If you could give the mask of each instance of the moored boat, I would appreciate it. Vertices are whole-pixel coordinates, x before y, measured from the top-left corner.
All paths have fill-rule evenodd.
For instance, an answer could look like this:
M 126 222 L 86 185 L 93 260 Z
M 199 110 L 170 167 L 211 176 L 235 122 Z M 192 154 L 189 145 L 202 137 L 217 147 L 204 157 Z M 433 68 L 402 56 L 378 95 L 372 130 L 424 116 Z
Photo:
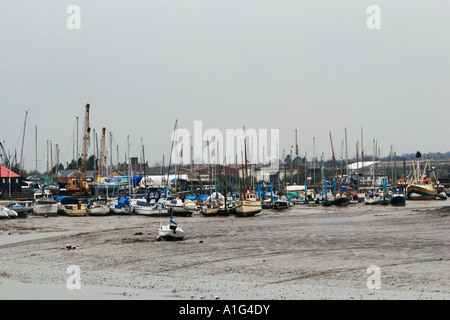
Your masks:
M 134 205 L 134 210 L 135 214 L 139 215 L 152 216 L 161 216 L 168 215 L 168 209 L 164 207 L 165 206 L 161 203 L 149 203 L 145 201 L 137 201 L 135 207 Z
M 403 194 L 399 193 L 393 193 L 390 199 L 390 204 L 393 205 L 405 205 L 406 203 L 406 198 Z
M 242 194 L 240 200 L 236 203 L 235 212 L 237 216 L 242 217 L 246 217 L 253 216 L 260 212 L 261 212 L 262 208 L 261 200 L 257 198 L 256 194 L 253 192 L 249 190 L 247 190 L 247 192 Z
M 93 216 L 104 216 L 110 214 L 110 208 L 105 198 L 94 198 L 88 200 L 87 210 L 87 214 Z

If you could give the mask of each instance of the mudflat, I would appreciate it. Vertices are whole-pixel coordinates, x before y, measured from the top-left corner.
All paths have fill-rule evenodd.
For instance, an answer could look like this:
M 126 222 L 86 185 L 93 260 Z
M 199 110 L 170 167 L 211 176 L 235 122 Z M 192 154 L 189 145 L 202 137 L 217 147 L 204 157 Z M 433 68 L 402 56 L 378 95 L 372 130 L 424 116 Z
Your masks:
M 405 207 L 353 204 L 343 208 L 301 204 L 284 211 L 263 210 L 261 214 L 248 218 L 228 217 L 206 217 L 195 214 L 191 217 L 173 217 L 186 234 L 183 241 L 156 241 L 159 225 L 168 223 L 168 218 L 120 215 L 75 217 L 62 216 L 50 217 L 29 216 L 25 219 L 0 219 L 0 299 L 71 299 L 75 297 L 94 299 L 138 298 L 145 299 L 271 299 L 450 299 L 450 203 L 446 201 L 408 201 Z M 78 266 L 80 289 L 69 289 L 66 284 L 71 274 L 67 269 L 71 266 Z

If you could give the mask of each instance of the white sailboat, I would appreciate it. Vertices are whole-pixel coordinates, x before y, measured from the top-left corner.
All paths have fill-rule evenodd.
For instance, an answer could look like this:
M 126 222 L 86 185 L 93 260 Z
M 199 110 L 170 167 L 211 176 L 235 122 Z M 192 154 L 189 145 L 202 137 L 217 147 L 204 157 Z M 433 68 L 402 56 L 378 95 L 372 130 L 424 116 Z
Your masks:
M 90 199 L 88 202 L 87 210 L 87 214 L 93 216 L 104 216 L 110 214 L 110 208 L 106 199 L 104 198 L 93 198 L 95 199 Z
M 159 230 L 158 231 L 159 239 L 168 240 L 183 240 L 185 235 L 185 232 L 179 227 L 178 227 L 176 222 L 172 220 L 172 217 L 169 224 L 160 226 Z
M 165 207 L 163 203 L 149 203 L 145 201 L 137 201 L 135 205 L 133 207 L 134 209 L 134 213 L 138 215 L 153 216 L 163 216 L 168 214 L 168 209 L 166 208 Z

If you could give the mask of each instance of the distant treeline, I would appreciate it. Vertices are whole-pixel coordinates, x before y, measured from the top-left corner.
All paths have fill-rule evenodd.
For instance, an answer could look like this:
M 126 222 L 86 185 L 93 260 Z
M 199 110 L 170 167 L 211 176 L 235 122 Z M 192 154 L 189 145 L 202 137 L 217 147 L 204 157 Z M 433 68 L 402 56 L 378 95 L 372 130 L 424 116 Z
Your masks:
M 431 159 L 449 159 L 450 157 L 450 151 L 448 151 L 444 153 L 439 152 L 425 153 L 421 153 L 419 150 L 415 153 L 397 155 L 397 160 L 401 160 L 406 159 L 404 160 L 409 160 L 412 158 L 420 158 L 420 156 L 424 159 L 428 157 Z M 390 160 L 390 156 L 388 156 L 381 159 L 384 160 L 388 161 Z

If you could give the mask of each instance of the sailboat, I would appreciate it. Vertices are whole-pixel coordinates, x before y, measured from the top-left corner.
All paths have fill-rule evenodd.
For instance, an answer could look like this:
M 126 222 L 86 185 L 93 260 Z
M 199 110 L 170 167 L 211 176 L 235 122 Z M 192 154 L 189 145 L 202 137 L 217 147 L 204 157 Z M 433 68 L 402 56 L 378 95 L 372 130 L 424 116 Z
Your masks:
M 331 133 L 330 131 L 330 140 L 332 149 L 333 161 L 335 169 L 337 181 L 338 181 L 338 189 L 339 193 L 336 193 L 336 195 L 333 204 L 340 206 L 348 205 L 350 203 L 350 199 L 344 194 L 342 193 L 341 178 L 338 172 L 334 150 Z
M 177 224 L 172 218 L 172 216 L 171 216 L 169 224 L 160 226 L 160 227 L 158 231 L 158 241 L 159 239 L 168 240 L 183 240 L 185 235 L 185 233 Z
M 97 198 L 93 198 L 88 200 L 87 211 L 88 215 L 95 216 L 102 216 L 109 215 L 110 213 L 110 206 L 109 206 L 106 198 L 102 198 L 98 197 Z
M 169 224 L 160 226 L 160 227 L 158 231 L 158 238 L 156 239 L 171 240 L 183 240 L 185 235 L 185 233 L 177 224 L 173 219 L 173 212 L 174 212 L 173 208 L 170 208 L 170 217 Z M 171 156 L 170 155 L 169 161 L 168 176 L 169 178 L 169 173 L 171 161 Z M 174 132 L 175 132 L 177 123 L 177 119 L 175 122 L 174 128 Z M 171 154 L 172 155 L 173 144 L 172 140 Z
M 262 211 L 262 205 L 261 200 L 257 197 L 256 193 L 249 188 L 248 182 L 247 159 L 246 141 L 244 137 L 245 164 L 242 166 L 243 176 L 243 184 L 244 190 L 241 194 L 240 199 L 236 204 L 235 211 L 236 215 L 240 217 L 246 217 L 253 216 Z

